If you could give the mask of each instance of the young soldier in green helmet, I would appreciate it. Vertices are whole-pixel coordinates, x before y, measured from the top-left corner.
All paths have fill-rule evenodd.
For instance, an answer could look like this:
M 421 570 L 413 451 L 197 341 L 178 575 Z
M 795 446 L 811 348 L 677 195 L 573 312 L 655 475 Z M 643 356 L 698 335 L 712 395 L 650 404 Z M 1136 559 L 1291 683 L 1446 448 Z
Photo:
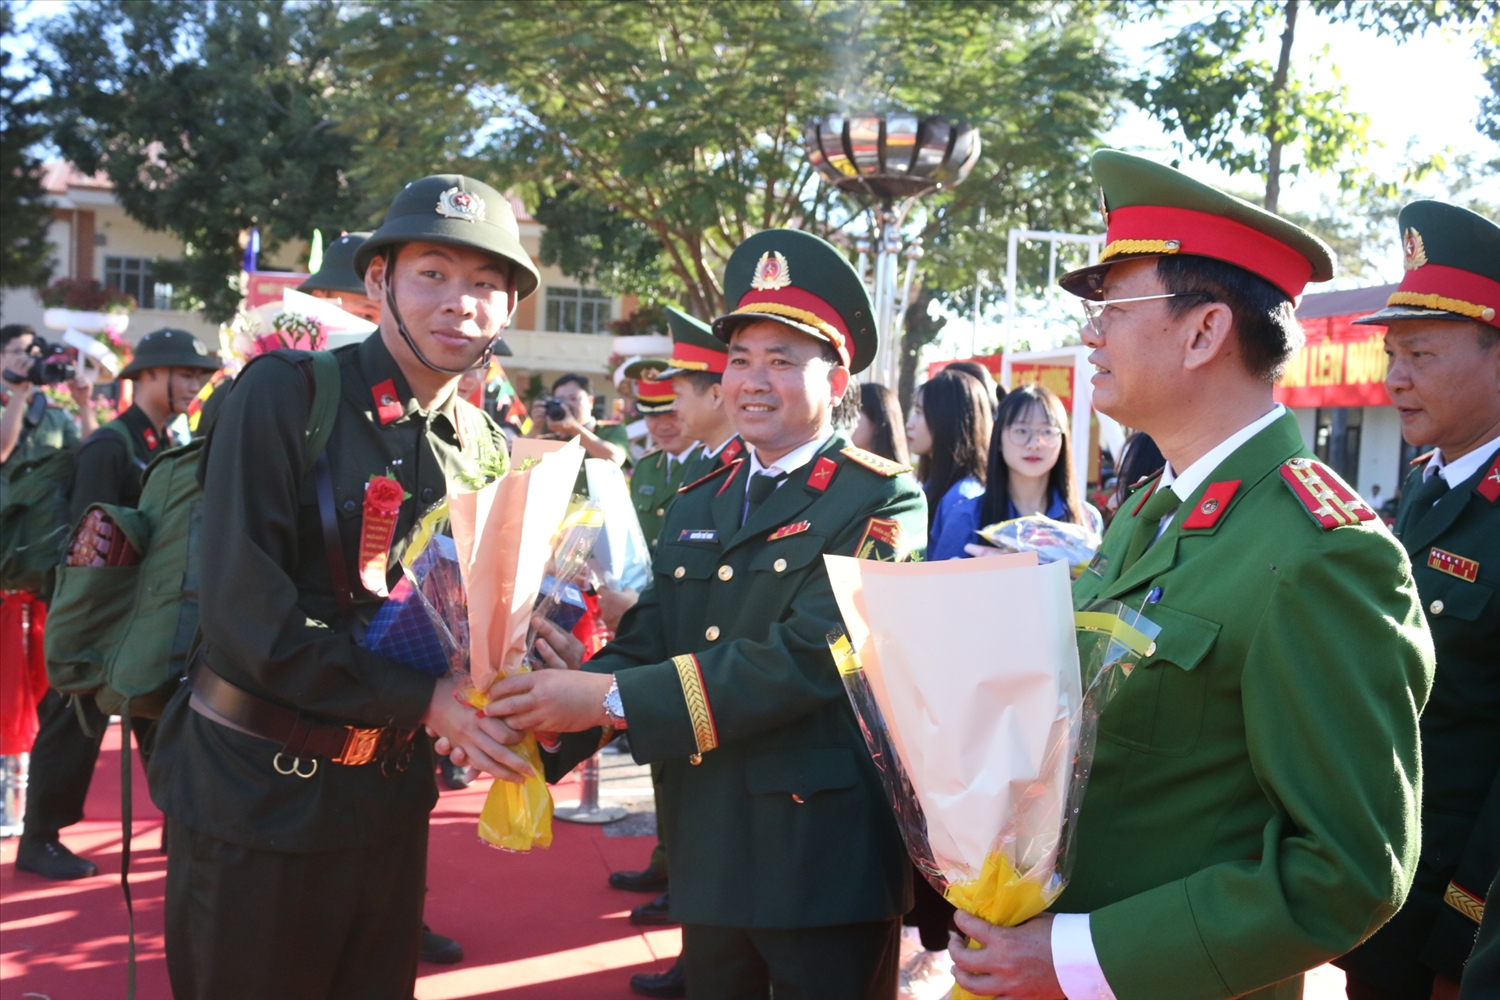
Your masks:
M 1307 450 L 1293 416 L 1273 400 L 1273 383 L 1302 339 L 1291 305 L 1309 281 L 1329 280 L 1335 264 L 1325 243 L 1284 220 L 1146 159 L 1106 149 L 1092 158 L 1107 214 L 1107 242 L 1098 265 L 1064 275 L 1060 284 L 1084 300 L 1096 408 L 1151 435 L 1168 464 L 1136 485 L 1074 589 L 1076 606 L 1112 599 L 1143 610 L 1163 631 L 1102 714 L 1092 774 L 1077 823 L 1072 880 L 1050 912 L 1012 929 L 995 927 L 961 912 L 955 922 L 980 948 L 951 947 L 958 983 L 982 996 L 1136 1000 L 1301 997 L 1302 973 L 1351 949 L 1392 915 L 1406 896 L 1418 849 L 1416 805 L 1420 769 L 1416 721 L 1432 681 L 1432 647 L 1405 555 L 1366 503 Z
M 371 322 L 379 322 L 380 304 L 366 294 L 364 283 L 354 264 L 357 251 L 372 234 L 368 232 L 349 232 L 332 241 L 325 251 L 319 270 L 299 285 L 296 290 L 335 302 L 343 310 Z
M 1430 200 L 1403 207 L 1399 219 L 1406 275 L 1385 309 L 1355 322 L 1386 326 L 1385 345 L 1391 364 L 1385 381 L 1409 444 L 1432 450 L 1416 460 L 1403 486 L 1394 532 L 1408 555 L 1436 651 L 1436 683 L 1422 716 L 1422 848 L 1411 893 L 1400 912 L 1359 949 L 1341 959 L 1351 1000 L 1442 1000 L 1456 996 L 1500 863 L 1500 377 L 1500 226 L 1464 209 Z
M 454 392 L 461 373 L 488 363 L 495 339 L 538 280 L 506 198 L 485 184 L 455 174 L 414 181 L 396 196 L 382 225 L 355 255 L 369 296 L 382 304 L 379 332 L 335 353 L 340 388 L 332 432 L 321 458 L 303 454 L 318 378 L 296 354 L 273 353 L 246 366 L 209 434 L 200 473 L 204 486 L 202 618 L 199 652 L 186 682 L 163 713 L 150 774 L 153 798 L 170 824 L 165 917 L 169 975 L 177 998 L 411 998 L 421 927 L 429 811 L 437 798 L 425 726 L 466 750 L 465 762 L 503 778 L 527 768 L 508 745 L 520 738 L 499 720 L 481 719 L 453 698 L 454 682 L 407 668 L 362 646 L 358 636 L 399 574 L 399 547 L 421 510 L 443 498 L 450 477 L 480 478 L 504 468 L 504 440 L 497 426 Z M 366 515 L 367 485 L 398 504 L 394 527 L 382 512 Z
M 773 982 L 778 996 L 891 997 L 896 986 L 900 915 L 910 908 L 909 861 L 827 645 L 826 635 L 841 622 L 821 556 L 826 552 L 896 560 L 923 546 L 926 501 L 904 467 L 855 448 L 837 431 L 836 408 L 858 408 L 851 376 L 872 361 L 877 340 L 868 293 L 841 252 L 801 231 L 772 230 L 753 235 L 734 251 L 725 270 L 727 313 L 713 327 L 729 349 L 723 387 L 746 453 L 683 489 L 669 509 L 655 555 L 653 583 L 623 622 L 618 638 L 579 670 L 547 669 L 496 686 L 490 710 L 519 727 L 569 733 L 547 766 L 554 779 L 594 751 L 603 727 L 628 728 L 636 760 L 661 763 L 658 821 L 672 864 L 671 915 L 683 924 L 683 960 L 688 997 L 762 997 Z M 548 664 L 564 665 L 550 644 Z

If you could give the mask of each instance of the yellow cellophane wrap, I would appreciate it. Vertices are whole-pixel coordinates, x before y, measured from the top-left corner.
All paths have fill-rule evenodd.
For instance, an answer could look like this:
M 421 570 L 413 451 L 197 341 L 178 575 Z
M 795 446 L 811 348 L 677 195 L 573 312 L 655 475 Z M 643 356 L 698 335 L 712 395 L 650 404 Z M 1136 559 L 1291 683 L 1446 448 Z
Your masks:
M 1056 897 L 1056 891 L 1048 891 L 1038 880 L 1022 878 L 1002 851 L 995 851 L 986 856 L 979 879 L 951 884 L 945 894 L 946 899 L 957 907 L 992 924 L 1003 926 L 1016 926 L 1044 911 Z M 975 996 L 956 984 L 949 1000 L 976 1000 Z M 969 947 L 981 947 L 971 940 Z
M 480 836 L 485 842 L 502 849 L 521 852 L 537 847 L 548 848 L 552 841 L 553 801 L 544 779 L 539 747 L 534 735 L 528 733 L 523 742 L 512 749 L 524 757 L 534 773 L 521 785 L 496 779 L 492 785 L 480 814 L 478 827 Z M 470 685 L 460 690 L 461 697 L 476 708 L 482 708 L 490 701 L 485 693 Z
M 541 775 L 543 771 L 539 748 L 535 736 L 528 734 L 523 742 L 514 749 L 526 759 L 535 773 L 520 784 L 497 780 L 493 782 L 480 815 L 478 827 L 481 838 L 494 846 L 511 851 L 527 851 L 535 847 L 548 848 L 552 841 L 552 826 L 553 802 L 549 791 Z

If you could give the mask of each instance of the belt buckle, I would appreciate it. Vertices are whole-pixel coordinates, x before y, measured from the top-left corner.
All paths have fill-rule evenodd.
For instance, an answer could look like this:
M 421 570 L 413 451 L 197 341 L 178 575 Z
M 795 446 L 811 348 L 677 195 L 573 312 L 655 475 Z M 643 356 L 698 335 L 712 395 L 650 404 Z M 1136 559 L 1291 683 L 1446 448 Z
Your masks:
M 345 744 L 340 754 L 332 760 L 336 763 L 348 766 L 358 766 L 368 764 L 376 758 L 381 747 L 383 737 L 388 731 L 383 728 L 366 728 L 346 727 L 348 733 Z

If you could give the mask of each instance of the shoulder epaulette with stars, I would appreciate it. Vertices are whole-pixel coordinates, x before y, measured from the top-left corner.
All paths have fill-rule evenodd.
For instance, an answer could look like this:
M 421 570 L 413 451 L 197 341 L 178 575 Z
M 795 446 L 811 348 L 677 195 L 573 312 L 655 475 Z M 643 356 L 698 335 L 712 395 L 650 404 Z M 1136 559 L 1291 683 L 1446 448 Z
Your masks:
M 705 475 L 694 481 L 678 488 L 677 493 L 684 493 L 718 476 L 726 471 L 735 470 L 743 460 L 741 459 L 733 462 L 721 465 Z
M 1281 477 L 1315 522 L 1325 531 L 1376 519 L 1376 513 L 1329 468 L 1312 459 L 1299 457 L 1288 460 L 1280 468 Z
M 911 471 L 911 467 L 885 458 L 881 456 L 853 446 L 842 449 L 841 453 L 852 461 L 885 477 L 893 477 L 905 472 Z

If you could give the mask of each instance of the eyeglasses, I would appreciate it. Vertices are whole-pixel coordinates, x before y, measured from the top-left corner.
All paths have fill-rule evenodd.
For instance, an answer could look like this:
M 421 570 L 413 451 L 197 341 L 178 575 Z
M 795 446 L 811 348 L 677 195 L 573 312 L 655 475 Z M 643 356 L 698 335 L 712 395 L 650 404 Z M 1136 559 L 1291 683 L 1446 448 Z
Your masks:
M 1019 424 L 1012 424 L 1006 428 L 1006 435 L 1012 444 L 1022 447 L 1029 445 L 1034 439 L 1049 447 L 1056 445 L 1061 441 L 1062 430 L 1052 424 L 1044 427 L 1030 427 Z
M 1104 337 L 1104 326 L 1102 315 L 1108 306 L 1126 303 L 1159 300 L 1188 296 L 1199 297 L 1211 302 L 1215 298 L 1209 293 L 1202 291 L 1187 291 L 1153 295 L 1104 300 L 1081 299 L 1080 301 L 1091 329 L 1096 336 Z

